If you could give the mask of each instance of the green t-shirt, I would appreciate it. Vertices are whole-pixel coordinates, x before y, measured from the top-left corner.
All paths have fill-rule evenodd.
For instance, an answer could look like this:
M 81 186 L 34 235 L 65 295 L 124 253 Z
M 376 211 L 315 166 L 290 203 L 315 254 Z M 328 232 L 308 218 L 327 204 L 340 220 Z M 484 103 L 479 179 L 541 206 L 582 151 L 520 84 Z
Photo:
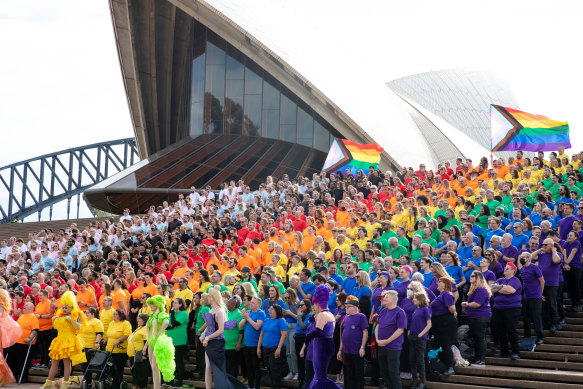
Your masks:
M 441 237 L 441 233 L 439 229 L 437 229 L 433 231 L 431 237 L 438 243 L 440 243 L 442 241 Z
M 413 249 L 412 251 L 411 249 L 411 254 L 410 256 L 411 260 L 416 260 L 422 257 L 420 249 Z
M 239 309 L 235 309 L 235 310 L 231 312 L 227 312 L 227 316 L 226 321 L 237 320 L 237 326 L 233 329 L 224 331 L 225 345 L 225 350 L 234 350 L 236 347 L 239 339 L 239 335 L 242 330 L 238 326 L 239 323 L 243 318 Z
M 457 218 L 453 218 L 449 220 L 448 219 L 446 226 L 447 228 L 451 228 L 451 226 L 456 225 L 461 231 L 461 223 Z M 433 233 L 432 236 L 433 238 Z
M 276 281 L 273 283 L 269 284 L 269 286 L 275 285 L 278 286 L 280 293 L 280 295 L 283 295 L 285 292 L 285 288 L 283 284 L 277 281 Z
M 398 240 L 398 244 L 407 248 L 411 247 L 410 246 L 410 242 L 405 236 Z
M 441 209 L 440 209 L 436 211 L 434 215 L 434 217 L 437 221 L 438 216 L 442 215 L 442 216 L 446 217 L 446 211 Z
M 369 262 L 359 262 L 358 265 L 358 267 L 368 273 L 369 273 L 370 269 L 372 264 Z
M 492 200 L 492 201 L 482 203 L 485 204 L 490 209 L 490 213 L 493 215 L 495 214 L 496 208 L 500 206 L 504 207 L 500 202 L 496 200 Z
M 406 247 L 399 245 L 398 244 L 397 248 L 393 249 L 394 248 L 390 248 L 390 255 L 392 258 L 397 259 L 404 255 L 406 256 L 408 253 L 408 251 Z
M 380 239 L 376 239 L 374 240 L 375 244 L 377 242 L 381 243 L 382 246 L 381 253 L 384 254 L 386 253 L 386 249 L 387 251 L 390 247 L 388 242 L 389 241 L 382 238 Z
M 220 291 L 221 293 L 225 291 L 229 291 L 229 290 L 225 285 L 221 284 L 219 285 L 220 287 Z M 213 285 L 212 285 L 207 288 L 206 292 L 207 294 L 212 287 L 213 289 Z
M 202 314 L 210 312 L 211 308 L 208 306 L 204 306 L 200 308 L 197 314 L 197 316 L 195 328 L 195 332 L 198 332 L 204 323 L 204 319 L 202 318 Z
M 541 181 L 543 184 L 546 190 L 548 190 L 553 186 L 552 182 L 552 178 L 548 178 Z
M 437 246 L 437 242 L 432 238 L 426 240 L 425 239 L 421 241 L 423 242 L 421 243 L 426 243 L 430 245 L 431 247 L 435 248 Z
M 553 201 L 555 201 L 559 199 L 560 197 L 559 191 L 560 185 L 555 185 L 550 188 L 550 192 L 552 193 L 552 197 Z
M 392 231 L 388 230 L 390 231 L 385 232 L 381 235 L 381 239 L 383 239 L 387 241 L 392 237 L 398 238 L 396 232 Z
M 186 345 L 188 337 L 187 333 L 189 317 L 188 313 L 185 311 L 180 311 L 174 314 L 175 320 L 181 324 L 177 327 L 172 329 L 168 329 L 167 334 L 172 340 L 172 342 L 175 346 Z M 172 325 L 171 321 L 169 324 Z

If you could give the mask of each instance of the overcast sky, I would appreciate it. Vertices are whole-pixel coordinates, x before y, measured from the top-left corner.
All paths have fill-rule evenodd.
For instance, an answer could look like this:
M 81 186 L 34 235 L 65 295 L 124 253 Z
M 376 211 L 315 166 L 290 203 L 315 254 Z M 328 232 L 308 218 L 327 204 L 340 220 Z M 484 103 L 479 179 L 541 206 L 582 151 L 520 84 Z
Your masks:
M 582 27 L 583 1 L 490 1 L 486 2 L 456 1 L 375 0 L 358 2 L 358 11 L 352 25 L 347 25 L 358 39 L 378 39 L 365 33 L 367 26 L 376 23 L 387 23 L 392 31 L 391 44 L 383 48 L 383 41 L 379 38 L 379 47 L 394 52 L 394 62 L 387 64 L 387 80 L 420 72 L 460 66 L 494 70 L 504 75 L 511 86 L 521 109 L 559 120 L 570 120 L 573 147 L 577 150 L 583 149 L 581 95 L 583 88 Z M 0 65 L 0 128 L 4 142 L 0 156 L 0 166 L 64 148 L 133 136 L 107 1 L 39 0 L 4 0 L 0 9 L 0 46 L 3 50 Z M 352 14 L 353 1 L 318 2 L 273 0 L 292 8 L 293 12 L 304 12 L 307 8 L 312 17 L 322 21 L 320 32 L 326 33 L 330 8 L 336 14 Z M 380 7 L 387 14 L 372 12 Z

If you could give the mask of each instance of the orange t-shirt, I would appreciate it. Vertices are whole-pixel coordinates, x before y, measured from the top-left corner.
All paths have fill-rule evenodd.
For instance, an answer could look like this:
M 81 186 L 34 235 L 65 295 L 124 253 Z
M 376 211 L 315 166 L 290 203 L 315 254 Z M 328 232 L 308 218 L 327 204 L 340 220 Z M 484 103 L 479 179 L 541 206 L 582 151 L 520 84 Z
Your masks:
M 206 266 L 206 270 L 209 270 L 211 264 L 216 264 L 220 269 L 221 265 L 220 261 L 216 258 L 213 259 L 208 261 Z
M 259 265 L 257 261 L 253 256 L 248 255 L 244 257 L 239 257 L 237 268 L 240 272 L 243 267 L 248 266 L 251 270 L 252 274 L 254 271 Z
M 151 297 L 158 295 L 157 288 L 157 286 L 153 283 L 150 285 L 145 287 L 144 293 L 146 293 L 150 294 Z
M 49 314 L 50 310 L 50 300 L 47 299 L 47 300 L 43 302 L 41 300 L 35 307 L 35 312 L 40 315 L 44 315 Z M 39 321 L 39 330 L 42 331 L 49 330 L 53 328 L 52 322 L 52 318 L 40 318 Z
M 258 247 L 255 249 L 248 249 L 248 255 L 250 255 L 256 260 L 257 264 L 261 264 L 262 262 L 262 250 Z
M 32 313 L 28 314 L 24 314 L 19 317 L 17 321 L 22 330 L 22 334 L 17 343 L 24 344 L 29 344 L 25 343 L 24 339 L 29 337 L 32 331 L 39 329 L 39 321 L 37 317 Z
M 197 281 L 193 280 L 189 281 L 188 285 L 190 289 L 193 293 L 197 293 L 199 289 L 199 283 Z
M 339 209 L 336 214 L 336 219 L 338 223 L 338 227 L 348 227 L 349 225 L 350 217 L 351 219 L 350 214 L 346 211 L 342 211 Z
M 116 310 L 121 308 L 119 304 L 123 302 L 126 309 L 127 310 L 128 308 L 127 297 L 124 291 L 123 290 L 115 291 L 112 290 L 111 295 L 111 296 L 113 300 L 112 308 Z
M 77 292 L 77 300 L 78 302 L 82 302 L 86 304 L 96 303 L 96 298 L 93 292 L 88 289 L 84 292 L 80 292 L 82 291 Z M 79 307 L 81 311 L 86 312 L 89 307 L 87 306 L 79 306 Z
M 144 293 L 146 292 L 145 287 L 137 287 L 132 291 L 131 295 L 133 299 L 134 300 L 139 300 Z

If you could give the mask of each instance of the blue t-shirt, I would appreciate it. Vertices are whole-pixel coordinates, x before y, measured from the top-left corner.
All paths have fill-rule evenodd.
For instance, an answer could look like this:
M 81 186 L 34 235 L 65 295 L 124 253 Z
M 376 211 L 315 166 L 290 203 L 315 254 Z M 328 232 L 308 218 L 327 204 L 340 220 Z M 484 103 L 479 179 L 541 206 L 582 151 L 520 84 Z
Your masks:
M 523 244 L 525 246 L 524 247 L 528 247 L 529 239 L 527 235 L 523 233 L 521 235 L 513 237 L 511 244 L 519 250 L 523 249 Z
M 472 257 L 462 260 L 462 265 L 466 267 L 467 267 L 470 262 L 473 263 L 479 268 L 482 257 L 475 259 Z M 470 268 L 464 272 L 464 275 L 466 279 L 466 282 L 468 282 L 472 273 L 474 272 L 474 269 Z
M 423 286 L 427 288 L 429 288 L 430 287 L 432 278 L 434 277 L 433 272 L 430 271 L 429 273 L 422 273 L 424 277 Z
M 297 314 L 297 311 L 300 303 L 298 302 L 294 307 L 294 304 L 285 304 L 285 308 L 283 309 L 287 309 L 291 311 L 292 313 Z M 289 315 L 284 315 L 286 322 L 291 323 L 296 323 L 296 319 Z
M 456 284 L 457 284 L 461 283 L 461 279 L 464 274 L 461 266 L 451 265 L 447 265 L 449 266 L 445 266 L 445 269 L 448 274 L 453 278 Z
M 344 280 L 343 279 L 340 275 L 336 274 L 333 275 L 329 277 L 329 278 L 333 280 L 337 283 L 337 285 L 341 286 L 342 285 Z
M 309 295 L 313 295 L 316 289 L 316 285 L 312 282 L 310 281 L 306 283 L 300 283 L 300 287 L 304 293 L 304 294 Z M 297 292 L 298 296 L 298 297 L 303 298 L 299 291 Z
M 248 322 L 246 321 L 244 331 L 244 345 L 247 347 L 255 347 L 257 346 L 261 330 L 257 330 Z M 261 321 L 265 322 L 266 316 L 264 310 L 259 310 L 256 312 L 249 311 L 250 317 L 253 321 Z
M 288 331 L 288 326 L 287 322 L 283 318 L 279 318 L 275 319 L 267 318 L 264 322 L 262 328 L 263 333 L 263 337 L 262 346 L 266 348 L 274 348 L 278 347 L 281 336 L 281 331 Z M 285 341 L 283 345 L 285 347 Z
M 346 277 L 343 282 L 342 285 L 342 290 L 348 295 L 353 295 L 356 288 L 356 277 L 350 278 L 351 277 Z
M 371 295 L 371 291 L 370 287 L 366 286 L 360 286 L 356 291 L 355 296 L 356 297 L 360 300 L 362 297 L 366 296 L 370 297 Z
M 299 334 L 306 334 L 307 330 L 307 327 L 309 323 L 309 319 L 311 318 L 312 314 L 313 313 L 308 313 L 303 321 L 306 326 L 305 330 L 301 328 L 299 323 L 299 319 L 297 321 L 296 332 L 294 333 Z M 298 318 L 300 318 L 301 315 L 298 315 Z
M 262 308 L 261 308 L 264 312 L 267 317 L 269 317 L 269 308 L 274 304 L 271 300 L 267 299 L 263 301 Z M 278 305 L 283 309 L 287 309 L 285 302 L 283 300 L 279 299 L 276 304 L 277 305 Z

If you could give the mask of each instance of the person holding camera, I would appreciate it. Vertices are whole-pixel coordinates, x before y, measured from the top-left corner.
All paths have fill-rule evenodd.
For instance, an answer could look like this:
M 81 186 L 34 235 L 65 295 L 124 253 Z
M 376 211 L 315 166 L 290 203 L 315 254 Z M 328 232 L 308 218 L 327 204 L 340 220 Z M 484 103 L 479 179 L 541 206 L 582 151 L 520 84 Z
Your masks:
M 532 253 L 524 252 L 520 254 L 518 267 L 520 270 L 520 277 L 523 283 L 523 305 L 524 327 L 524 338 L 530 338 L 531 330 L 531 323 L 534 324 L 535 332 L 537 337 L 536 344 L 540 344 L 544 343 L 542 319 L 542 294 L 545 287 L 545 280 L 539 267 L 532 263 Z

